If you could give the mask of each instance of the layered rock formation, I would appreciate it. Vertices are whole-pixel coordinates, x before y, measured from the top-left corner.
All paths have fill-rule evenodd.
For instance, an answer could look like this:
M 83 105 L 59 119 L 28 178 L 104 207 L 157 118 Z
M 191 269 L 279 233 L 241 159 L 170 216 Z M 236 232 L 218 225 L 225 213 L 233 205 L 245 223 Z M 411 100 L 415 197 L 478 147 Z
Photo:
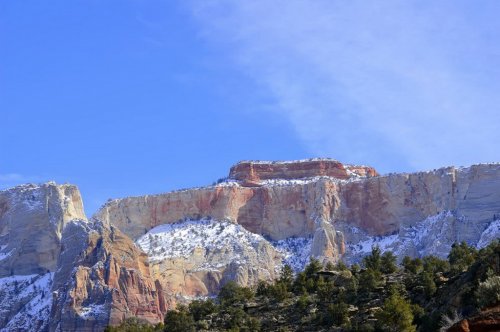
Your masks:
M 63 249 L 54 278 L 52 289 L 54 293 L 50 324 L 50 331 L 97 331 L 102 330 L 108 325 L 118 324 L 128 317 L 137 317 L 154 324 L 161 321 L 168 307 L 161 286 L 151 277 L 146 255 L 127 237 L 114 227 L 105 227 L 97 222 L 74 221 L 65 228 L 63 235 Z
M 291 180 L 278 178 L 263 180 L 255 175 L 281 174 L 283 167 L 291 167 L 292 163 L 277 164 L 280 168 L 274 172 L 255 171 L 255 165 L 270 170 L 275 164 L 249 163 L 245 162 L 232 168 L 230 178 L 238 178 L 242 181 L 229 180 L 215 186 L 181 191 L 158 195 L 126 198 L 109 202 L 95 215 L 106 223 L 115 225 L 135 240 L 150 229 L 161 224 L 173 223 L 186 218 L 196 219 L 210 217 L 240 224 L 248 230 L 273 240 L 281 240 L 292 237 L 314 237 L 313 255 L 334 261 L 339 259 L 347 246 L 355 255 L 348 254 L 344 257 L 353 262 L 359 254 L 371 249 L 375 236 L 392 244 L 390 249 L 414 256 L 425 254 L 445 255 L 454 241 L 464 241 L 477 245 L 484 231 L 500 216 L 500 164 L 477 165 L 467 168 L 448 167 L 432 171 L 409 174 L 392 174 L 384 176 L 372 176 L 375 172 L 368 172 L 366 177 L 356 175 L 346 179 L 328 176 L 321 176 Z M 255 182 L 258 177 L 261 181 L 253 186 L 249 186 L 248 178 Z M 307 168 L 299 165 L 294 168 L 301 170 Z M 435 241 L 437 234 L 441 234 L 439 242 Z M 317 173 L 302 173 L 303 176 Z M 417 238 L 417 243 L 408 243 Z
M 200 221 L 187 221 L 171 225 L 161 225 L 152 229 L 137 241 L 138 246 L 147 253 L 151 266 L 151 273 L 168 293 L 168 298 L 181 302 L 198 297 L 213 296 L 217 294 L 221 286 L 232 279 L 242 285 L 255 285 L 260 280 L 270 281 L 278 276 L 278 268 L 284 258 L 282 253 L 276 249 L 261 236 L 251 233 L 240 226 L 226 221 L 206 220 Z
M 354 177 L 371 177 L 379 175 L 374 168 L 366 166 L 345 165 L 333 159 L 308 159 L 310 160 L 294 161 L 271 162 L 265 161 L 242 161 L 230 168 L 229 178 L 237 181 L 241 181 L 243 185 L 258 185 L 262 180 L 283 179 L 287 180 L 309 178 L 320 176 L 325 176 L 345 180 Z
M 24 185 L 0 192 L 0 277 L 15 275 L 23 275 L 45 273 L 49 271 L 54 271 L 60 251 L 60 241 L 62 230 L 69 221 L 75 218 L 85 218 L 81 196 L 76 186 L 70 185 L 63 185 L 59 186 L 51 182 L 41 185 Z
M 52 182 L 41 185 L 24 185 L 0 192 L 0 328 L 9 331 L 41 331 L 46 329 L 52 300 L 51 291 L 52 280 L 61 249 L 61 238 L 63 229 L 73 218 L 85 218 L 81 196 L 76 186 L 70 185 L 57 185 Z
M 298 162 L 242 162 L 232 167 L 227 180 L 216 185 L 149 196 L 123 198 L 107 202 L 90 221 L 86 221 L 78 188 L 70 185 L 26 185 L 0 192 L 0 331 L 99 331 L 109 324 L 118 324 L 125 318 L 134 316 L 155 323 L 162 320 L 166 311 L 177 303 L 198 297 L 215 295 L 226 281 L 234 280 L 246 286 L 277 277 L 282 263 L 288 263 L 297 269 L 301 269 L 311 255 L 325 261 L 357 261 L 375 245 L 394 252 L 399 256 L 446 255 L 454 241 L 464 241 L 481 248 L 500 236 L 500 164 L 478 165 L 466 168 L 449 167 L 428 172 L 379 176 L 371 167 L 345 165 L 333 160 L 318 159 Z

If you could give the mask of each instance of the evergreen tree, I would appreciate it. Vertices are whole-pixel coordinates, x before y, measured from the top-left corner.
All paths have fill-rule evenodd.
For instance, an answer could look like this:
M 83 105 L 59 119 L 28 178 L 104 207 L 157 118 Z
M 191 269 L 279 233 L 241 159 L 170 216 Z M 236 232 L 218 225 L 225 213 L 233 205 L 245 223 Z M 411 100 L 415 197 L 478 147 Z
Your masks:
M 319 260 L 311 256 L 309 264 L 305 267 L 304 272 L 307 278 L 313 278 L 313 279 L 317 278 L 317 273 L 321 271 L 322 267 L 322 265 L 319 261 Z
M 376 271 L 380 271 L 382 261 L 381 254 L 381 250 L 378 246 L 374 246 L 373 245 L 372 250 L 370 255 L 364 257 L 363 260 L 364 266 L 368 269 L 374 270 Z
M 172 310 L 168 311 L 166 315 L 164 321 L 165 325 L 164 332 L 195 332 L 195 326 L 193 317 L 188 311 L 186 307 L 182 305 L 179 305 L 176 310 Z
M 413 320 L 414 318 L 411 305 L 401 295 L 394 293 L 384 301 L 384 304 L 380 312 L 376 312 L 377 324 L 383 331 L 396 332 L 415 332 L 417 327 L 413 325 Z
M 382 255 L 381 260 L 381 264 L 380 268 L 381 272 L 387 274 L 393 273 L 398 270 L 397 269 L 396 261 L 397 259 L 395 255 L 392 252 L 388 251 Z
M 477 251 L 473 246 L 468 246 L 466 242 L 462 241 L 461 243 L 454 243 L 448 256 L 448 260 L 451 266 L 452 271 L 456 273 L 461 272 L 467 270 L 470 265 L 475 261 L 477 255 Z
M 188 307 L 189 311 L 193 317 L 195 321 L 203 320 L 204 319 L 209 315 L 215 312 L 217 308 L 215 304 L 212 300 L 209 299 L 205 301 L 199 300 L 195 300 L 190 303 Z
M 224 285 L 219 292 L 218 299 L 221 305 L 226 306 L 233 305 L 239 303 L 243 303 L 248 300 L 252 299 L 254 295 L 252 291 L 248 288 L 239 286 L 236 282 L 230 281 Z
M 423 265 L 423 261 L 419 258 L 411 259 L 408 255 L 403 258 L 402 264 L 405 270 L 405 271 L 409 272 L 413 274 L 417 274 L 421 272 L 424 268 Z

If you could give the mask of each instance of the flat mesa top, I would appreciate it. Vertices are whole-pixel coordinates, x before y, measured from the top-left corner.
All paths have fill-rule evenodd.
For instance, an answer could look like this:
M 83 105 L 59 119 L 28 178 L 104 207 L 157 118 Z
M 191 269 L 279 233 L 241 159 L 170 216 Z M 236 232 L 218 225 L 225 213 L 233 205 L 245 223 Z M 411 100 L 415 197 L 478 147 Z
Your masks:
M 258 182 L 262 180 L 277 179 L 297 179 L 314 177 L 319 176 L 328 176 L 340 179 L 348 179 L 354 177 L 368 177 L 377 176 L 378 174 L 374 168 L 367 166 L 345 165 L 336 160 L 327 158 L 317 158 L 313 159 L 309 159 L 289 161 L 242 161 L 231 167 L 229 178 L 240 181 L 249 182 Z

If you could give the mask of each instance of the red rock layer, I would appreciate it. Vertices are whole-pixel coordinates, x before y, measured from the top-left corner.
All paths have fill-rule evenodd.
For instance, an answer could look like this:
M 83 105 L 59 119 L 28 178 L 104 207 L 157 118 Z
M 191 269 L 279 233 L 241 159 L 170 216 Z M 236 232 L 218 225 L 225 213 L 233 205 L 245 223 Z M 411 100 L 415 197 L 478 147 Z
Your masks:
M 312 160 L 283 162 L 255 162 L 249 161 L 241 162 L 231 167 L 229 177 L 231 179 L 237 180 L 247 184 L 255 184 L 262 180 L 277 179 L 297 179 L 314 177 L 319 176 L 327 176 L 339 179 L 348 179 L 353 176 L 368 177 L 372 177 L 378 175 L 375 169 L 367 166 L 359 166 L 345 165 L 335 160 L 327 159 L 310 159 Z

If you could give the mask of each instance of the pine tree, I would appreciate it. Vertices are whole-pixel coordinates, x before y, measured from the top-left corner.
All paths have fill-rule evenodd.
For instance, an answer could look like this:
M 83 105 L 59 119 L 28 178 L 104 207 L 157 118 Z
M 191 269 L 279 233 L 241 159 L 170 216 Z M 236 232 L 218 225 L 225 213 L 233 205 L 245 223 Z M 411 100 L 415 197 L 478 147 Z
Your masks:
M 415 332 L 417 327 L 412 324 L 414 316 L 413 316 L 411 304 L 400 295 L 398 293 L 394 293 L 384 301 L 384 304 L 380 312 L 376 312 L 377 324 L 383 331 L 396 332 Z

